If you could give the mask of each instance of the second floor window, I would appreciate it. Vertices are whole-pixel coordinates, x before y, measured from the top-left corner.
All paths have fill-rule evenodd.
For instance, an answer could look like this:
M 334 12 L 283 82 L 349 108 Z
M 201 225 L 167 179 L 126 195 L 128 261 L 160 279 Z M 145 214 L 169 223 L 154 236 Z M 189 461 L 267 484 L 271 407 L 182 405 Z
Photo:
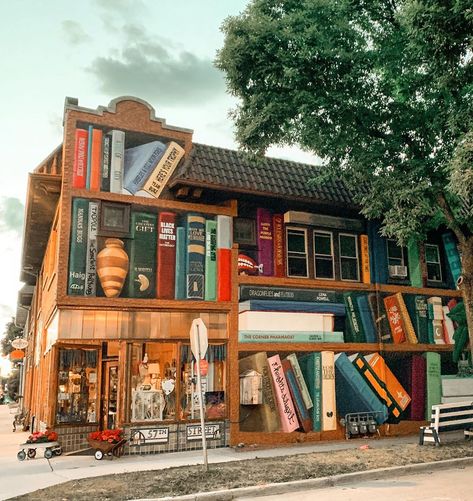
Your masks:
M 287 257 L 287 274 L 291 277 L 308 277 L 307 254 L 307 229 L 298 229 L 290 227 L 286 229 Z
M 386 239 L 387 251 L 387 256 L 389 272 L 389 276 L 395 278 L 407 278 L 407 267 L 405 257 L 404 248 L 399 246 L 395 239 Z
M 354 281 L 359 281 L 359 268 L 358 247 L 357 236 L 348 234 L 339 234 L 340 262 L 340 268 L 341 280 Z
M 314 231 L 314 246 L 315 278 L 334 279 L 334 263 L 333 240 L 332 234 L 328 232 L 324 232 Z
M 425 257 L 427 269 L 427 280 L 435 282 L 441 282 L 442 280 L 441 264 L 440 257 L 439 246 L 434 244 L 425 244 Z

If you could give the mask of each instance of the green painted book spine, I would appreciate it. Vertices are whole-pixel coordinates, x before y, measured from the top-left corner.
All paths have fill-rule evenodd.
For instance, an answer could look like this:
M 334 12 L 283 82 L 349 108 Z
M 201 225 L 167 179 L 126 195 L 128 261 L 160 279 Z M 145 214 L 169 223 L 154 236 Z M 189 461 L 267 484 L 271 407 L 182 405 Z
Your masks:
M 186 229 L 183 227 L 178 227 L 176 231 L 176 258 L 175 281 L 175 299 L 181 300 L 186 299 L 186 250 L 187 246 L 186 241 Z
M 204 299 L 205 254 L 205 218 L 197 214 L 187 214 L 187 256 L 186 264 L 187 286 L 187 299 Z
M 462 266 L 460 257 L 455 239 L 452 233 L 446 233 L 442 235 L 445 252 L 447 258 L 450 271 L 453 282 L 455 285 L 462 273 Z
M 88 217 L 89 201 L 84 199 L 74 198 L 72 204 L 72 220 L 70 252 L 69 260 L 68 295 L 84 295 L 85 291 L 86 273 L 87 239 Z
M 216 301 L 216 273 L 217 257 L 216 259 L 217 251 L 216 247 L 217 231 L 217 222 L 213 220 L 206 220 L 205 251 L 205 300 L 210 301 Z
M 89 201 L 88 220 L 87 250 L 86 265 L 86 273 L 85 296 L 96 296 L 97 286 L 97 273 L 96 264 L 98 251 L 97 240 L 99 205 L 97 201 Z
M 321 355 L 318 351 L 299 357 L 299 364 L 306 383 L 312 400 L 311 414 L 313 431 L 320 432 L 322 424 L 322 364 Z
M 346 310 L 346 333 L 345 342 L 363 343 L 366 342 L 366 338 L 357 304 L 355 300 L 355 294 L 351 293 L 343 293 Z
M 424 355 L 426 362 L 426 419 L 430 419 L 432 406 L 441 403 L 441 358 L 439 353 L 431 352 L 426 352 Z
M 132 212 L 131 217 L 131 238 L 129 244 L 129 257 L 130 261 L 126 287 L 126 296 L 132 298 L 155 298 L 156 270 L 156 260 L 157 232 L 156 228 L 157 224 L 157 219 L 155 214 L 142 212 Z
M 411 286 L 414 287 L 422 288 L 423 286 L 422 271 L 421 266 L 419 246 L 417 241 L 412 240 L 407 244 L 408 254 L 408 267 Z

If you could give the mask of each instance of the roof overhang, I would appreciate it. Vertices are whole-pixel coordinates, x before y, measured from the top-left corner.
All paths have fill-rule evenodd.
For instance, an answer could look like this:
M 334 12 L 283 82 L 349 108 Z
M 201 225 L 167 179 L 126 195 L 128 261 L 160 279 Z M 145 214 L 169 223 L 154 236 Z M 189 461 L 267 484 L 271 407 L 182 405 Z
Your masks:
M 36 282 L 36 276 L 40 270 L 50 233 L 51 227 L 55 214 L 57 205 L 61 191 L 61 184 L 62 176 L 58 175 L 35 173 L 30 173 L 28 180 L 27 200 L 26 204 L 21 269 L 20 280 L 29 285 L 34 285 Z

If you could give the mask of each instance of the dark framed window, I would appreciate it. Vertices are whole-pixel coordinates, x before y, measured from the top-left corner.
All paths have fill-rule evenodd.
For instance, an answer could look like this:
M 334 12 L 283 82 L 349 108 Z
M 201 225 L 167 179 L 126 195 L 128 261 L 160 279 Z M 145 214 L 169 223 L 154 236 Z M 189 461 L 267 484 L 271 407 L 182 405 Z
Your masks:
M 387 255 L 389 276 L 393 278 L 407 278 L 408 272 L 405 254 L 405 249 L 397 244 L 396 240 L 392 239 L 386 239 Z
M 286 230 L 287 258 L 287 273 L 289 277 L 308 277 L 308 266 L 307 235 L 307 230 L 303 228 L 297 228 L 287 227 Z
M 314 245 L 314 272 L 315 278 L 324 279 L 335 279 L 334 266 L 334 259 L 333 236 L 331 232 L 318 231 L 314 231 L 313 237 Z
M 241 245 L 256 245 L 256 225 L 255 220 L 246 218 L 236 218 L 234 221 L 234 241 Z
M 339 250 L 340 276 L 341 280 L 348 281 L 359 281 L 359 264 L 358 243 L 358 239 L 357 235 L 339 233 Z
M 427 277 L 428 281 L 437 282 L 442 282 L 442 273 L 441 266 L 440 253 L 439 246 L 435 244 L 425 244 L 425 258 L 427 270 Z
M 100 219 L 99 234 L 102 236 L 111 236 L 124 237 L 129 234 L 130 224 L 130 205 L 110 202 L 101 202 L 100 209 Z

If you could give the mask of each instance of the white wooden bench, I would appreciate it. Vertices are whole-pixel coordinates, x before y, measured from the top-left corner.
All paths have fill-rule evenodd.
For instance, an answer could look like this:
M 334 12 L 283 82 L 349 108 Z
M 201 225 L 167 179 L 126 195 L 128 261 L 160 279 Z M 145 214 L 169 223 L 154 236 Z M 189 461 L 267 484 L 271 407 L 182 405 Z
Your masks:
M 424 445 L 425 442 L 433 442 L 436 446 L 440 446 L 440 433 L 458 430 L 464 430 L 465 438 L 469 438 L 473 433 L 473 401 L 463 401 L 461 402 L 456 402 L 432 405 L 431 422 L 429 426 L 420 427 L 419 445 Z

